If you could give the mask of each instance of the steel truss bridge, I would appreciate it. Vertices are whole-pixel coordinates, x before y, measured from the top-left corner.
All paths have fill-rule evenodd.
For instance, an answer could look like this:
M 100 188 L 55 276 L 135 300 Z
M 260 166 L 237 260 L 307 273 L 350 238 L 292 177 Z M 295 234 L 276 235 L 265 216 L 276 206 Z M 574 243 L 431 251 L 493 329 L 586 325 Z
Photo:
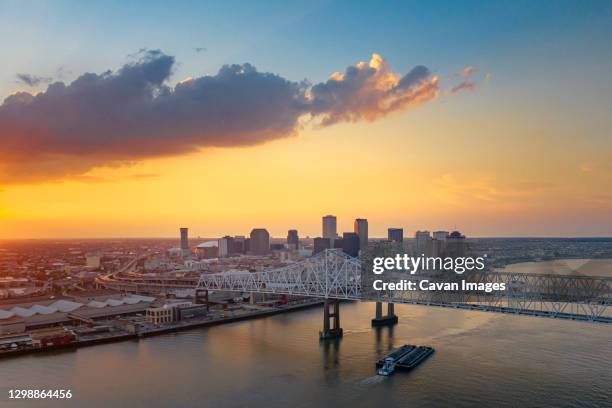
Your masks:
M 479 272 L 456 276 L 473 283 L 505 283 L 506 291 L 437 291 L 409 290 L 379 291 L 372 297 L 373 291 L 362 289 L 362 264 L 358 259 L 350 257 L 337 250 L 326 250 L 310 258 L 279 268 L 253 273 L 233 273 L 203 274 L 197 283 L 195 290 L 250 292 L 322 298 L 328 300 L 357 300 L 377 302 L 377 318 L 381 301 L 391 304 L 411 304 L 500 313 L 556 318 L 604 323 L 612 323 L 612 310 L 609 306 L 612 295 L 612 278 L 587 276 L 494 272 Z M 427 280 L 443 282 L 440 278 L 433 277 Z M 325 312 L 329 313 L 326 303 Z M 414 280 L 417 275 L 411 275 Z

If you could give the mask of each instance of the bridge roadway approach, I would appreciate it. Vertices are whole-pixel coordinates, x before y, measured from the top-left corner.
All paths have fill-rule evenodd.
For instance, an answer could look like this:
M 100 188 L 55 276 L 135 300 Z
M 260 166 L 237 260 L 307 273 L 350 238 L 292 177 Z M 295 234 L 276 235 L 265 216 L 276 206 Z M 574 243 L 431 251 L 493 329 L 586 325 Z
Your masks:
M 115 279 L 117 275 L 98 280 L 101 285 L 119 290 L 130 291 L 169 293 L 178 289 L 195 288 L 198 292 L 221 291 L 249 292 L 312 297 L 325 299 L 322 339 L 342 336 L 340 321 L 340 300 L 376 301 L 376 314 L 372 321 L 373 326 L 398 323 L 393 304 L 412 304 L 470 310 L 583 321 L 597 323 L 612 323 L 612 310 L 609 306 L 612 295 L 612 278 L 603 277 L 502 272 L 482 272 L 466 274 L 466 280 L 477 283 L 503 283 L 507 289 L 503 291 L 483 292 L 435 292 L 415 290 L 409 291 L 378 291 L 374 297 L 362 290 L 362 264 L 359 259 L 350 257 L 338 250 L 328 249 L 304 260 L 282 267 L 259 272 L 204 274 L 196 281 L 192 279 L 184 282 L 177 280 L 143 279 L 136 282 Z M 382 302 L 388 303 L 387 314 L 383 315 Z

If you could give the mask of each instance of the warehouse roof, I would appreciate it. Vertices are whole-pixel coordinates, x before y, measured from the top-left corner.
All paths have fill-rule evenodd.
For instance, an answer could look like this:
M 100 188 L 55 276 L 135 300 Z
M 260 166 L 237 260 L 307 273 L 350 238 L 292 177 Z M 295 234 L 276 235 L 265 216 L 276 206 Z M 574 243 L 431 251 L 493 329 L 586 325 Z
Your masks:
M 71 312 L 80 309 L 81 307 L 100 308 L 119 306 L 125 304 L 131 305 L 143 302 L 152 302 L 156 298 L 137 295 L 132 295 L 118 299 L 108 299 L 105 301 L 92 301 L 87 304 L 69 301 L 64 299 L 59 300 L 47 305 L 36 304 L 26 307 L 16 306 L 10 309 L 0 309 L 0 320 L 8 319 L 14 316 L 25 317 L 30 317 L 36 314 L 44 315 L 59 312 Z

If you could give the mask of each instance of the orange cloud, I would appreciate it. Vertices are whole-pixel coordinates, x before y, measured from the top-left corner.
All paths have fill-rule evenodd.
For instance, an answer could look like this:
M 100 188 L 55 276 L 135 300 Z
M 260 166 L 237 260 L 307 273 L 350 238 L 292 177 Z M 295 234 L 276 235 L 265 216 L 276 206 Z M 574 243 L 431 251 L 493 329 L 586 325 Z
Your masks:
M 334 73 L 327 82 L 315 85 L 310 92 L 312 104 L 312 114 L 321 117 L 323 126 L 326 126 L 343 121 L 353 122 L 361 120 L 373 121 L 390 113 L 403 110 L 408 106 L 426 102 L 438 96 L 439 90 L 439 78 L 432 75 L 425 66 L 417 66 L 403 77 L 392 71 L 387 61 L 381 55 L 373 54 L 369 63 L 361 62 L 353 66 L 348 67 L 344 74 Z

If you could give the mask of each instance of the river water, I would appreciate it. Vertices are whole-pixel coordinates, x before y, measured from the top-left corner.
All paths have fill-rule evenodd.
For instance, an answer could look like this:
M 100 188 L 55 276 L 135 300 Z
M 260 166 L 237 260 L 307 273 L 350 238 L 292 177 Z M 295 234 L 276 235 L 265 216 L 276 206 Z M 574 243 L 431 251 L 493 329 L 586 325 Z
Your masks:
M 318 307 L 270 317 L 142 339 L 46 354 L 38 354 L 0 360 L 0 406 L 123 407 L 365 407 L 470 407 L 474 406 L 497 407 L 609 407 L 612 403 L 612 327 L 606 325 L 405 305 L 396 305 L 400 323 L 392 329 L 385 328 L 378 331 L 370 327 L 374 303 L 341 303 L 341 321 L 345 334 L 338 342 L 319 343 L 318 335 L 322 322 L 322 308 Z M 434 346 L 436 353 L 414 371 L 383 378 L 375 374 L 375 361 L 391 349 L 406 343 Z M 73 398 L 67 401 L 8 401 L 9 388 L 59 388 L 72 390 Z

